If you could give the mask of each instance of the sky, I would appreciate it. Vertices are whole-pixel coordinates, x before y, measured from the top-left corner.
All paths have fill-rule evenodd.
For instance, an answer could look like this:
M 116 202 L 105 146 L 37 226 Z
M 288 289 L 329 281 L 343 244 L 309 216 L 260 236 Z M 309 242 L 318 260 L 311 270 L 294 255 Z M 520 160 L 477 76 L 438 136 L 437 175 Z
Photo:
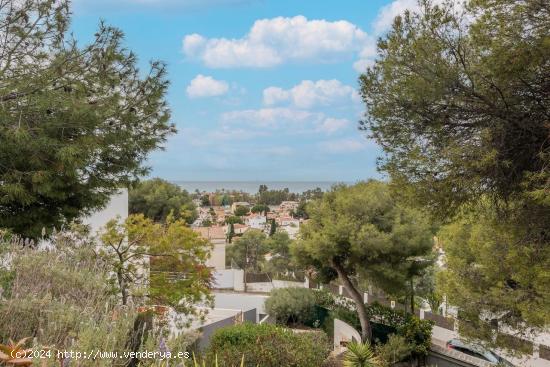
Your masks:
M 358 121 L 364 117 L 365 111 L 357 90 L 359 74 L 376 58 L 376 39 L 390 27 L 394 16 L 415 4 L 413 0 L 291 0 L 73 0 L 72 32 L 82 44 L 91 40 L 100 19 L 121 29 L 125 34 L 125 46 L 138 55 L 140 68 L 145 71 L 152 60 L 167 62 L 170 85 L 167 98 L 178 133 L 169 138 L 163 151 L 153 151 L 147 164 L 152 167 L 151 176 L 184 181 L 341 181 L 350 182 L 380 176 L 376 169 L 376 158 L 382 154 L 381 149 L 358 128 Z

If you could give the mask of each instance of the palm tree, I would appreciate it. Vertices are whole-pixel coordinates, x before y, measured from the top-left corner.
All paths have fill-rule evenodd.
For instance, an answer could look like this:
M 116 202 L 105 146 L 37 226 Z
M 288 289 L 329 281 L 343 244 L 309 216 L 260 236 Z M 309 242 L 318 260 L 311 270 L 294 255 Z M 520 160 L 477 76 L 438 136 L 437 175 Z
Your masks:
M 373 350 L 368 342 L 364 343 L 351 342 L 347 347 L 347 350 L 344 356 L 344 360 L 343 367 L 381 367 L 382 363 L 380 359 L 375 355 Z

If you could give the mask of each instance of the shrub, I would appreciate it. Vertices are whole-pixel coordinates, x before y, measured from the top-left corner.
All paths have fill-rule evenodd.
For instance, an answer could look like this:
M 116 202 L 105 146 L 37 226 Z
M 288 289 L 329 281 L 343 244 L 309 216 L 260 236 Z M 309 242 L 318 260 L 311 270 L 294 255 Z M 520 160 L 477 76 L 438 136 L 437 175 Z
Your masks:
M 270 296 L 266 301 L 265 306 L 268 314 L 276 318 L 278 324 L 293 325 L 297 324 L 304 325 L 311 325 L 315 322 L 316 308 L 317 300 L 312 290 L 304 288 L 282 288 L 272 290 Z
M 431 343 L 431 336 L 433 324 L 433 321 L 427 320 L 421 320 L 414 316 L 412 316 L 407 318 L 403 324 L 398 326 L 398 334 L 404 337 L 406 341 L 410 344 L 413 357 L 422 357 L 427 356 Z
M 378 345 L 375 350 L 377 355 L 385 362 L 385 365 L 391 366 L 396 363 L 407 359 L 411 356 L 412 348 L 411 346 L 403 336 L 394 334 L 391 334 L 385 344 Z
M 433 322 L 429 320 L 421 320 L 416 316 L 375 303 L 367 306 L 367 312 L 371 321 L 373 336 L 373 340 L 378 343 L 384 343 L 388 341 L 388 336 L 393 333 L 402 336 L 410 346 L 412 357 L 422 357 L 427 355 L 431 342 L 431 334 Z M 333 335 L 333 320 L 336 318 L 346 322 L 357 330 L 360 330 L 360 325 L 357 313 L 353 307 L 336 305 L 330 308 L 330 316 L 324 320 L 323 328 L 329 336 Z
M 321 332 L 309 332 L 295 333 L 290 330 L 271 324 L 256 324 L 244 323 L 244 324 L 223 328 L 216 331 L 211 338 L 209 347 L 205 356 L 212 361 L 217 356 L 220 367 L 239 365 L 244 354 L 244 365 L 251 367 L 261 366 L 266 367 L 293 366 L 308 367 L 320 367 L 330 352 L 330 346 L 327 336 Z

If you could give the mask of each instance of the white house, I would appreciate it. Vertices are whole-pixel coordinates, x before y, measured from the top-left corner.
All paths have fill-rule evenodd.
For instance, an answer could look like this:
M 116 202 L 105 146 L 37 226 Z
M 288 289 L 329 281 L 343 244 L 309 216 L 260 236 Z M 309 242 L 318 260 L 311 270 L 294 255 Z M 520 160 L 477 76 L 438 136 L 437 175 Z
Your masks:
M 263 215 L 259 215 L 255 214 L 257 215 L 252 215 L 245 218 L 245 223 L 251 228 L 263 230 L 265 228 L 266 224 L 266 217 Z

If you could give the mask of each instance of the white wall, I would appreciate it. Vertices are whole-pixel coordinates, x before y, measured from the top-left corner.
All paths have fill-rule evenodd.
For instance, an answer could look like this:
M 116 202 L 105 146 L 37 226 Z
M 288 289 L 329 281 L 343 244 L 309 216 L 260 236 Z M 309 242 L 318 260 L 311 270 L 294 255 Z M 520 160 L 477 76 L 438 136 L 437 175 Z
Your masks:
M 254 283 L 247 283 L 247 291 L 250 292 L 261 292 L 268 293 L 274 288 L 272 283 L 270 282 L 256 282 Z
M 215 302 L 215 306 L 213 307 L 219 308 L 236 309 L 245 311 L 254 308 L 258 309 L 258 313 L 266 313 L 264 304 L 269 296 L 265 295 L 252 294 L 240 293 L 236 293 L 214 292 Z
M 291 281 L 279 280 L 274 280 L 272 281 L 274 288 L 290 288 L 294 287 L 297 288 L 301 288 L 308 287 L 308 283 L 304 282 Z
M 232 269 L 233 271 L 233 281 L 234 279 L 233 289 L 236 291 L 244 291 L 244 271 L 239 269 Z
M 128 216 L 128 189 L 122 189 L 117 193 L 112 195 L 106 207 L 105 208 L 94 213 L 89 216 L 82 219 L 83 224 L 90 225 L 90 234 L 95 235 L 109 220 L 114 219 L 118 216 L 124 221 Z
M 348 324 L 338 319 L 334 319 L 334 350 L 341 350 L 341 343 L 344 342 L 361 341 L 361 336 L 358 331 Z
M 234 289 L 234 269 L 225 269 L 223 270 L 218 270 L 213 273 L 214 279 L 213 288 L 218 289 Z

